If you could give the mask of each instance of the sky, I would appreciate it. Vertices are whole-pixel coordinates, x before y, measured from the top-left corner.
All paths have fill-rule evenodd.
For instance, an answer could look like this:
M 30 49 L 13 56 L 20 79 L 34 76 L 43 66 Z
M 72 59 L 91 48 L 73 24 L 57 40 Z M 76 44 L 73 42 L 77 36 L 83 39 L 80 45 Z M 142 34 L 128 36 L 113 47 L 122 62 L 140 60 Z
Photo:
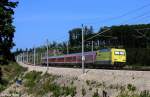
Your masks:
M 14 19 L 14 23 L 13 23 L 16 28 L 15 37 L 14 36 L 14 41 L 16 45 L 12 50 L 16 50 L 16 48 L 23 48 L 21 49 L 36 47 L 47 44 L 46 43 L 46 39 L 48 39 L 50 43 L 51 42 L 55 41 L 59 42 L 68 41 L 68 31 L 74 28 L 76 28 L 81 27 L 82 23 L 85 26 L 93 26 L 95 32 L 97 32 L 101 27 L 108 26 L 126 24 L 137 24 L 146 23 L 144 24 L 150 23 L 150 6 L 147 6 L 143 8 L 140 8 L 145 5 L 150 4 L 149 0 L 19 0 L 19 4 L 17 8 L 15 10 Z

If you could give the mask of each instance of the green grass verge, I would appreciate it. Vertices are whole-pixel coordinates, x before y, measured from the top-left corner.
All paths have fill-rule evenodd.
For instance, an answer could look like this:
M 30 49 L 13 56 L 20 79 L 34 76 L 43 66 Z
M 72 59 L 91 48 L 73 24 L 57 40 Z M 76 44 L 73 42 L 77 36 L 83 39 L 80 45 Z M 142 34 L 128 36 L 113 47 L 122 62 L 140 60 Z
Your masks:
M 15 79 L 24 73 L 27 69 L 28 68 L 24 68 L 19 65 L 18 64 L 14 62 L 11 62 L 7 65 L 0 65 L 0 71 L 1 73 L 0 76 L 1 74 L 0 78 L 1 76 L 0 81 L 0 92 L 7 88 L 7 86 L 13 83 L 15 82 L 13 81 L 17 80 Z

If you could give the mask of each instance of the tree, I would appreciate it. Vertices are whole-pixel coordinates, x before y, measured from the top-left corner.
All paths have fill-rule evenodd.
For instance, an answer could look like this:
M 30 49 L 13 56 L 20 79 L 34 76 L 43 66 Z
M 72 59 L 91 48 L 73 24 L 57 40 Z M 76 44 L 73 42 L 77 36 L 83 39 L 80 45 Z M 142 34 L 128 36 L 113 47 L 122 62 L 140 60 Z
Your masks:
M 2 81 L 2 70 L 0 66 L 0 85 Z
M 69 31 L 69 41 L 70 45 L 75 47 L 76 46 L 80 46 L 82 42 L 82 28 L 75 28 Z M 93 28 L 91 25 L 89 29 L 86 25 L 84 28 L 84 38 L 85 40 L 92 36 L 94 32 L 93 33 Z M 85 44 L 87 44 L 86 41 Z
M 13 22 L 14 8 L 16 8 L 16 7 L 18 3 L 19 2 L 15 2 L 11 0 L 1 0 L 0 3 L 0 63 L 3 63 L 5 60 L 5 62 L 9 60 L 10 60 L 14 59 L 12 57 L 11 51 L 12 47 L 16 44 L 13 43 L 13 39 L 15 30 L 15 28 L 12 24 Z
M 81 34 L 82 36 L 82 29 L 80 28 L 75 28 L 69 31 L 69 42 L 71 46 L 76 46 L 81 45 L 81 41 L 82 37 Z

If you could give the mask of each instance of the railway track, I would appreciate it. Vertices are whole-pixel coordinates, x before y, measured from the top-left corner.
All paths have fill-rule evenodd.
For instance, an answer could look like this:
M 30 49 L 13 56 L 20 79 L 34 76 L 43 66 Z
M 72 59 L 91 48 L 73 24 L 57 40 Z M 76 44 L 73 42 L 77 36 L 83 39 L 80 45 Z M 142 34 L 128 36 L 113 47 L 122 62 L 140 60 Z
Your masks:
M 150 66 L 131 66 L 119 67 L 115 67 L 111 66 L 113 67 L 109 66 L 110 67 L 106 66 L 108 67 L 85 67 L 85 69 L 99 69 L 112 70 L 122 70 L 135 71 L 150 71 Z M 79 67 L 71 66 L 61 66 L 57 65 L 55 66 L 54 64 L 53 66 L 49 66 L 49 67 L 53 67 L 64 68 L 78 68 L 79 69 L 83 67 L 79 66 L 81 67 L 77 66 Z M 41 66 L 43 66 L 42 64 Z M 46 67 L 46 66 L 45 65 L 45 67 Z
M 148 66 L 139 66 L 135 67 L 124 67 L 123 70 L 127 70 L 138 71 L 150 71 L 150 67 Z
M 113 68 L 115 67 L 110 67 L 108 68 L 109 67 L 105 68 L 98 67 L 100 68 L 87 68 L 90 69 L 99 69 L 112 70 L 121 70 L 134 71 L 150 71 L 150 67 L 122 67 L 124 68 L 117 67 Z

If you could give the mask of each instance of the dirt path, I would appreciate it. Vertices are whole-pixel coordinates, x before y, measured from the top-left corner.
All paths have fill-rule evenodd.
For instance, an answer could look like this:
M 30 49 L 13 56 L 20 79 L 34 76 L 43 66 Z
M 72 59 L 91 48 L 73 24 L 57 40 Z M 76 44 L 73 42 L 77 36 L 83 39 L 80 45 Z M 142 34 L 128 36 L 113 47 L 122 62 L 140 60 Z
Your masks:
M 25 63 L 19 63 L 21 66 L 26 67 L 27 67 L 29 71 L 33 71 L 31 70 L 46 72 L 46 70 L 48 70 L 48 73 L 52 73 L 53 74 L 73 77 L 77 77 L 82 80 L 92 80 L 100 82 L 105 82 L 107 84 L 116 84 L 123 85 L 132 84 L 136 86 L 140 91 L 145 90 L 150 90 L 150 71 L 134 71 L 118 70 L 110 70 L 94 69 L 86 69 L 86 73 L 84 74 L 82 74 L 82 69 L 66 68 L 62 68 L 50 67 L 47 69 L 47 67 L 34 66 L 23 64 Z

